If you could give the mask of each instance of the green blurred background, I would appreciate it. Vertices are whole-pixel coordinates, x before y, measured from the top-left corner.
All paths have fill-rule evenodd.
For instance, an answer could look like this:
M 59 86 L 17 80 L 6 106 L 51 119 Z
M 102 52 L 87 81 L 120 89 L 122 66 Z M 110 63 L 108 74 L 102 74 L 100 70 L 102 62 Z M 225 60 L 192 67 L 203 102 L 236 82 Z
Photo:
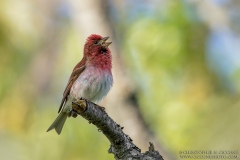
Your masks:
M 84 42 L 89 33 L 96 33 L 105 36 L 109 34 L 113 43 L 110 47 L 114 55 L 114 73 L 116 80 L 109 96 L 114 100 L 116 104 L 120 101 L 132 101 L 143 119 L 146 129 L 151 131 L 151 135 L 156 136 L 156 142 L 165 149 L 171 159 L 179 159 L 179 150 L 240 150 L 240 36 L 240 1 L 232 0 L 184 0 L 180 1 L 170 0 L 131 0 L 117 1 L 103 0 L 97 1 L 91 0 L 87 1 L 64 0 L 58 1 L 0 0 L 0 120 L 0 159 L 7 160 L 49 160 L 58 159 L 101 160 L 114 159 L 112 155 L 108 154 L 109 142 L 96 128 L 80 117 L 76 119 L 70 118 L 64 128 L 60 137 L 53 131 L 46 134 L 46 130 L 55 118 L 62 97 L 62 93 L 72 69 L 81 58 Z M 114 112 L 114 107 L 106 100 L 100 104 Z M 131 86 L 130 93 L 119 89 L 122 84 Z M 123 119 L 127 120 L 132 118 L 125 116 L 119 108 L 116 113 Z M 123 99 L 114 95 L 115 91 L 122 93 L 117 95 L 127 95 Z M 121 78 L 128 78 L 128 80 L 119 82 Z M 120 74 L 124 69 L 124 74 Z M 113 119 L 118 118 L 113 115 Z M 119 119 L 118 123 L 122 124 Z

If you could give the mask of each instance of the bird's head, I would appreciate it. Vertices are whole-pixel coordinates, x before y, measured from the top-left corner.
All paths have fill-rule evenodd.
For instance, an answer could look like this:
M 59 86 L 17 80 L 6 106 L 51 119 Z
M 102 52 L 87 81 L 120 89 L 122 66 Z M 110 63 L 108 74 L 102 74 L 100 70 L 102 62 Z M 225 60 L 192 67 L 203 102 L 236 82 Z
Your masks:
M 106 42 L 109 37 L 103 37 L 99 35 L 95 34 L 93 34 L 88 37 L 84 46 L 84 59 L 85 59 L 87 64 L 97 66 L 101 68 L 105 68 L 109 70 L 111 69 L 112 65 L 112 61 L 111 52 L 109 48 L 107 47 L 113 42 Z
M 109 48 L 107 47 L 113 42 L 106 42 L 109 37 L 103 37 L 99 35 L 95 34 L 93 34 L 88 37 L 84 46 L 84 55 L 88 57 L 99 56 L 97 55 L 104 54 L 109 54 L 110 52 Z

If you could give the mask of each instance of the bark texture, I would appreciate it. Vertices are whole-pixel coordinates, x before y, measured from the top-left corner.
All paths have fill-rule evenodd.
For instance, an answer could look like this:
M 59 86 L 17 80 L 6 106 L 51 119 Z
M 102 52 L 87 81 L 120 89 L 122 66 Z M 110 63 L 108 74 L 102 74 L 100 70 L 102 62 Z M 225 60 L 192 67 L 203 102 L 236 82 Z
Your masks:
M 104 108 L 97 105 L 89 101 L 84 99 L 81 99 L 73 103 L 73 109 L 84 118 L 97 127 L 99 131 L 100 131 L 107 137 L 111 144 L 109 149 L 108 152 L 114 154 L 115 159 L 118 160 L 163 160 L 162 156 L 160 155 L 158 151 L 155 150 L 153 145 L 151 142 L 150 145 L 149 150 L 144 153 L 141 153 L 141 149 L 140 149 L 134 144 L 132 140 L 128 135 L 123 132 L 123 127 L 116 123 L 113 119 L 109 117 Z

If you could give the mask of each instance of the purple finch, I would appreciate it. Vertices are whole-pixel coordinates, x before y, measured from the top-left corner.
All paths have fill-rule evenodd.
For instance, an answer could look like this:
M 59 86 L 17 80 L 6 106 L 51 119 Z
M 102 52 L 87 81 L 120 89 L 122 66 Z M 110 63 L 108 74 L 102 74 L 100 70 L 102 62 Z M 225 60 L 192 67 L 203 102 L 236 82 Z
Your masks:
M 113 83 L 113 79 L 111 71 L 112 65 L 112 61 L 111 52 L 108 46 L 113 42 L 106 42 L 109 37 L 103 37 L 99 35 L 93 34 L 88 37 L 84 46 L 84 52 L 82 60 L 75 66 L 70 77 L 64 92 L 63 96 L 58 113 L 60 113 L 56 119 L 48 129 L 48 131 L 55 129 L 58 134 L 60 134 L 62 130 L 64 124 L 68 116 L 71 116 L 72 108 L 72 102 L 73 102 L 81 98 L 85 98 L 93 102 L 99 102 L 109 91 Z

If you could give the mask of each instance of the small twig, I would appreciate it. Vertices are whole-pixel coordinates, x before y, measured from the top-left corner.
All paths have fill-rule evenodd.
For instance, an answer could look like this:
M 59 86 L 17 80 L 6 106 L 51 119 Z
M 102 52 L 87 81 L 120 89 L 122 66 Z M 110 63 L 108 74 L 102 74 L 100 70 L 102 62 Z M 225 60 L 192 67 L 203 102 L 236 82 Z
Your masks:
M 113 153 L 116 160 L 149 160 L 163 160 L 162 156 L 158 153 L 160 152 L 154 150 L 154 147 L 152 143 L 150 143 L 149 151 L 145 152 L 146 153 L 141 153 L 141 150 L 134 144 L 133 143 L 131 138 L 122 131 L 123 127 L 122 127 L 111 119 L 108 115 L 103 108 L 87 100 L 81 98 L 81 99 L 75 102 L 73 102 L 73 107 L 72 105 L 73 110 L 74 110 L 84 118 L 94 125 L 107 137 L 111 144 L 110 148 L 108 151 L 109 153 Z

